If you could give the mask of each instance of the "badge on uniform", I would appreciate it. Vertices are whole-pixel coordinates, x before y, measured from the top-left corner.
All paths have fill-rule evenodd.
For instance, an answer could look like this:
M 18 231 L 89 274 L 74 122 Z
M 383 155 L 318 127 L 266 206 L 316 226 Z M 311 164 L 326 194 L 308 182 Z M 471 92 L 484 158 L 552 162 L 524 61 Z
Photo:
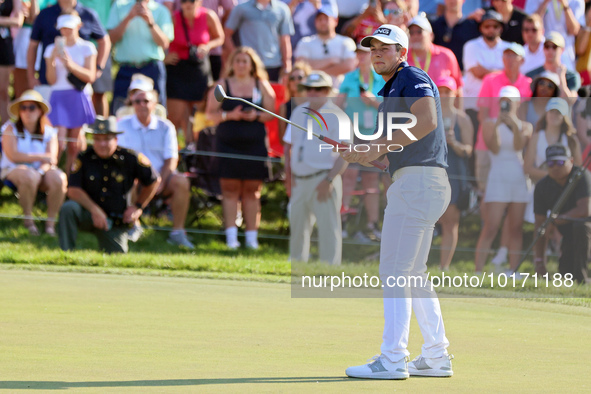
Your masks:
M 151 163 L 149 159 L 143 154 L 142 153 L 138 153 L 138 160 L 139 164 L 145 167 L 150 167 Z
M 123 182 L 124 178 L 125 177 L 121 174 L 118 174 L 115 178 L 116 182 L 119 183 Z
M 79 171 L 82 165 L 81 160 L 77 158 L 73 164 L 72 165 L 71 169 L 71 173 L 75 173 Z

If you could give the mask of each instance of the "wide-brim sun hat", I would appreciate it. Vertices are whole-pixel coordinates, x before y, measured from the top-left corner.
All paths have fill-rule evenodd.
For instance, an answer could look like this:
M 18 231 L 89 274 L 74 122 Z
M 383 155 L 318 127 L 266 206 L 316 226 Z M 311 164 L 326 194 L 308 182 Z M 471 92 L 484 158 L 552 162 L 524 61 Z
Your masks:
M 118 124 L 117 120 L 115 116 L 111 116 L 104 118 L 103 116 L 97 115 L 94 124 L 86 126 L 86 133 L 96 135 L 120 134 L 124 132 L 118 129 Z
M 19 113 L 19 105 L 23 102 L 29 102 L 27 101 L 36 102 L 41 108 L 45 116 L 51 111 L 51 105 L 45 101 L 40 93 L 34 90 L 26 90 L 20 97 L 9 104 L 8 109 L 10 114 L 18 119 Z

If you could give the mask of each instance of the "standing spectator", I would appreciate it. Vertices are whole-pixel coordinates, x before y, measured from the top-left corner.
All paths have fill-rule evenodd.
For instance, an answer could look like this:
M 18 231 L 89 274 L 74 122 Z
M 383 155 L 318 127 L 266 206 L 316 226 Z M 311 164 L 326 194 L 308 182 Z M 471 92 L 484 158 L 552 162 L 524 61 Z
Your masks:
M 561 80 L 565 80 L 567 88 L 576 93 L 581 85 L 581 80 L 579 74 L 569 67 L 562 63 L 561 57 L 565 47 L 565 41 L 561 34 L 553 31 L 549 33 L 545 40 L 543 48 L 544 50 L 545 61 L 543 65 L 533 70 L 526 74 L 529 78 L 534 78 L 545 70 L 558 74 Z
M 154 0 L 158 3 L 166 7 L 172 15 L 174 13 L 176 4 L 178 2 L 175 0 Z
M 434 35 L 434 39 L 433 43 L 450 49 L 455 55 L 461 70 L 464 70 L 463 49 L 465 44 L 469 41 L 476 38 L 480 35 L 477 22 L 471 19 L 464 18 L 462 11 L 463 0 L 444 0 L 445 10 L 444 14 L 432 23 L 432 27 Z
M 28 47 L 33 23 L 39 12 L 39 0 L 24 0 L 20 2 L 24 18 L 22 26 L 17 31 L 14 37 L 13 43 L 15 62 L 13 72 L 13 82 L 14 96 L 19 97 L 29 86 L 27 79 L 27 64 L 26 60 Z
M 189 120 L 195 106 L 199 112 L 204 112 L 206 93 L 213 81 L 208 56 L 211 49 L 222 45 L 224 41 L 223 29 L 216 13 L 202 6 L 202 0 L 182 0 L 181 5 L 181 10 L 174 12 L 173 19 L 175 31 L 166 60 L 168 110 L 169 118 L 176 128 L 183 130 L 186 146 L 192 149 L 195 147 L 192 124 Z
M 11 28 L 20 28 L 23 23 L 23 16 L 21 0 L 4 0 L 0 5 L 0 118 L 3 123 L 9 120 L 9 117 L 7 108 L 9 101 L 8 89 L 10 84 L 10 76 L 14 68 L 15 60 L 13 41 L 11 32 Z
M 75 249 L 77 235 L 79 230 L 95 233 L 100 249 L 109 253 L 126 253 L 128 249 L 128 227 L 140 217 L 144 209 L 152 199 L 160 182 L 158 175 L 146 157 L 118 146 L 117 134 L 121 133 L 117 127 L 117 123 L 114 117 L 106 119 L 98 117 L 92 131 L 94 144 L 78 156 L 69 179 L 68 196 L 70 200 L 62 206 L 58 227 L 60 248 L 66 251 Z M 137 180 L 143 187 L 135 205 L 129 205 L 128 195 Z
M 525 74 L 538 67 L 542 66 L 545 60 L 543 51 L 544 37 L 544 29 L 542 20 L 540 16 L 536 14 L 525 17 L 523 22 L 522 31 L 525 53 L 524 62 L 521 68 L 521 72 Z
M 528 14 L 537 14 L 543 19 L 545 31 L 550 32 L 554 31 L 560 34 L 566 44 L 561 47 L 565 49 L 566 57 L 564 63 L 567 68 L 573 70 L 575 69 L 575 38 L 579 31 L 581 26 L 585 26 L 585 8 L 583 0 L 528 0 L 524 11 Z
M 444 6 L 443 1 L 439 0 L 423 0 L 419 2 L 419 12 L 423 13 L 426 17 L 431 18 L 436 18 L 442 15 L 444 10 Z
M 447 270 L 453 258 L 458 240 L 459 223 L 461 211 L 468 208 L 470 193 L 470 188 L 468 180 L 468 158 L 472 155 L 474 134 L 471 119 L 462 111 L 454 106 L 457 87 L 455 79 L 449 76 L 442 76 L 437 80 L 435 80 L 440 94 L 444 128 L 445 128 L 448 151 L 447 161 L 448 165 L 447 172 L 451 188 L 451 199 L 449 205 L 439 221 L 442 228 L 440 263 L 440 270 Z
M 582 85 L 586 86 L 591 84 L 591 39 L 590 41 L 591 33 L 591 3 L 586 3 L 585 8 L 585 21 L 586 19 L 585 27 L 581 27 L 575 43 L 576 47 L 576 53 L 577 57 L 576 68 L 580 75 L 582 80 Z
M 496 119 L 488 119 L 482 124 L 484 141 L 491 154 L 491 167 L 487 182 L 484 204 L 486 204 L 483 227 L 477 244 L 475 260 L 476 273 L 481 273 L 487 258 L 490 247 L 499 229 L 502 218 L 507 210 L 508 227 L 510 231 L 509 244 L 509 254 L 510 268 L 514 269 L 519 264 L 522 241 L 522 228 L 525 210 L 529 197 L 526 178 L 523 169 L 522 152 L 532 133 L 532 124 L 519 120 L 515 114 L 520 101 L 520 92 L 515 86 L 504 86 L 499 93 L 501 110 Z
M 314 21 L 317 11 L 321 6 L 326 5 L 332 7 L 336 11 L 338 8 L 336 4 L 336 0 L 281 0 L 289 6 L 292 16 L 295 32 L 291 37 L 291 44 L 292 48 L 296 47 L 300 40 L 304 37 L 310 36 L 316 33 Z
M 524 42 L 522 32 L 522 26 L 524 20 L 528 15 L 520 9 L 514 6 L 513 0 L 491 0 L 492 7 L 488 9 L 497 11 L 502 17 L 504 24 L 503 31 L 501 35 L 501 39 L 508 42 L 516 42 L 523 46 Z
M 237 0 L 203 0 L 202 6 L 215 12 L 221 22 L 222 27 L 225 26 L 227 20 L 232 10 L 237 4 Z M 213 81 L 217 81 L 220 77 L 223 66 L 222 60 L 223 54 L 223 46 L 217 46 L 219 47 L 212 48 L 209 53 L 209 58 Z
M 463 97 L 462 89 L 463 83 L 462 74 L 458 64 L 457 60 L 452 51 L 447 48 L 433 44 L 433 33 L 431 25 L 425 17 L 417 16 L 410 23 L 408 28 L 410 33 L 408 61 L 409 65 L 423 69 L 435 82 L 447 76 L 451 77 L 455 80 L 456 86 L 454 90 L 454 97 Z
M 45 51 L 44 56 L 46 63 L 46 80 L 52 87 L 50 103 L 53 109 L 49 116 L 50 121 L 58 130 L 60 154 L 66 149 L 66 172 L 70 174 L 70 169 L 78 153 L 86 148 L 86 137 L 79 132 L 84 125 L 93 123 L 95 119 L 95 112 L 88 96 L 84 91 L 87 84 L 94 82 L 96 75 L 96 68 L 97 52 L 93 44 L 80 38 L 78 33 L 82 23 L 76 11 L 72 10 L 59 16 L 56 27 L 60 32 L 61 36 L 56 38 L 56 43 L 48 46 Z M 66 145 L 66 137 L 70 139 Z
M 193 249 L 194 245 L 189 241 L 184 230 L 185 222 L 189 206 L 190 194 L 190 184 L 187 178 L 176 171 L 178 163 L 178 146 L 176 130 L 171 122 L 155 115 L 157 100 L 155 92 L 145 92 L 140 90 L 132 96 L 132 101 L 136 114 L 121 119 L 118 123 L 118 130 L 123 132 L 119 141 L 120 146 L 132 149 L 146 156 L 162 180 L 156 191 L 156 196 L 166 199 L 170 199 L 170 204 L 172 212 L 173 227 L 168 239 L 169 243 Z
M 106 93 L 113 90 L 112 70 L 111 47 L 110 39 L 109 38 L 108 47 L 104 52 L 100 52 L 103 57 L 97 56 L 97 76 L 95 81 L 92 85 L 93 92 L 92 99 L 93 104 L 96 113 L 106 118 L 109 113 L 109 105 Z M 82 5 L 96 11 L 102 26 L 106 26 L 113 0 L 80 0 Z M 96 45 L 96 41 L 92 41 Z
M 9 110 L 16 120 L 14 123 L 10 121 L 6 122 L 2 128 L 2 158 L 0 163 L 2 180 L 10 181 L 16 186 L 19 194 L 19 202 L 22 208 L 25 219 L 23 223 L 31 235 L 39 235 L 39 231 L 31 218 L 33 205 L 38 191 L 47 193 L 48 220 L 45 226 L 45 233 L 55 237 L 55 224 L 57 214 L 64 201 L 67 184 L 66 175 L 56 167 L 58 159 L 58 142 L 56 130 L 50 126 L 46 114 L 50 111 L 50 107 L 37 92 L 29 90 L 11 104 Z
M 226 46 L 231 53 L 235 49 L 232 39 L 234 32 L 238 31 L 241 46 L 253 48 L 262 61 L 269 76 L 269 80 L 273 82 L 279 81 L 281 77 L 291 71 L 292 59 L 291 35 L 294 34 L 294 27 L 288 5 L 276 0 L 250 0 L 245 3 L 240 4 L 233 9 L 225 25 L 225 34 Z
M 370 49 L 359 44 L 356 52 L 359 68 L 345 75 L 344 80 L 340 87 L 338 106 L 342 108 L 346 105 L 345 112 L 352 121 L 356 113 L 358 117 L 358 131 L 364 135 L 372 135 L 375 131 L 375 120 L 378 115 L 378 108 L 383 99 L 377 97 L 386 82 L 374 70 L 371 61 Z M 367 217 L 367 221 L 365 231 L 361 233 L 361 238 L 380 242 L 381 236 L 378 225 L 380 200 L 379 187 L 380 172 L 364 170 L 361 174 L 362 187 L 366 194 L 362 197 Z M 361 164 L 355 163 L 348 166 L 343 175 L 343 211 L 347 212 L 352 198 L 352 193 L 355 189 Z M 343 237 L 348 237 L 346 231 L 348 216 L 344 213 L 342 217 Z M 355 143 L 365 143 L 357 138 Z
M 315 220 L 318 226 L 319 248 L 319 260 L 334 265 L 341 265 L 342 241 L 340 211 L 342 200 L 342 182 L 340 176 L 347 167 L 347 163 L 335 152 L 320 152 L 318 140 L 306 138 L 306 133 L 298 131 L 292 135 L 290 124 L 283 139 L 289 146 L 286 155 L 286 170 L 292 174 L 292 185 L 290 219 L 290 251 L 291 261 L 308 262 L 310 250 L 310 238 Z M 320 112 L 324 109 L 339 111 L 338 107 L 326 98 L 331 94 L 332 81 L 329 75 L 321 71 L 313 71 L 302 83 L 309 101 L 296 108 L 292 115 L 291 121 L 305 127 L 309 118 L 306 114 L 307 107 Z M 338 125 L 331 123 L 326 132 L 328 138 L 338 139 Z M 326 116 L 327 122 L 335 122 L 335 116 Z M 314 132 L 320 132 L 320 127 L 312 122 Z
M 125 100 L 132 75 L 136 73 L 141 73 L 153 79 L 162 104 L 166 107 L 166 72 L 163 62 L 165 56 L 164 51 L 168 49 L 170 42 L 174 37 L 174 29 L 170 13 L 166 7 L 151 0 L 116 0 L 111 9 L 107 26 L 114 48 L 114 60 L 119 63 L 120 67 L 114 82 L 112 113 L 115 113 Z
M 55 37 L 59 36 L 60 32 L 56 29 L 57 19 L 64 11 L 73 10 L 77 12 L 82 22 L 82 26 L 79 30 L 78 34 L 81 39 L 88 41 L 95 40 L 97 43 L 97 59 L 106 61 L 110 50 L 110 39 L 102 25 L 95 11 L 83 6 L 75 0 L 58 0 L 57 4 L 48 7 L 44 9 L 42 8 L 33 25 L 30 42 L 27 53 L 27 75 L 29 86 L 40 92 L 47 101 L 51 94 L 51 88 L 47 82 L 46 73 L 46 63 L 42 60 L 48 45 L 55 43 Z M 35 64 L 39 45 L 41 45 L 39 73 L 39 80 L 35 76 Z M 101 68 L 105 68 L 105 63 L 101 63 L 97 65 Z
M 345 74 L 355 69 L 357 62 L 355 55 L 356 45 L 351 38 L 337 34 L 335 30 L 337 23 L 337 17 L 331 8 L 324 6 L 319 9 L 316 15 L 315 23 L 317 34 L 313 36 L 302 39 L 296 48 L 294 53 L 297 60 L 309 63 L 313 69 L 323 71 L 332 77 L 334 87 L 338 88 Z
M 344 34 L 343 29 L 344 25 L 357 16 L 363 13 L 365 9 L 369 7 L 370 0 L 336 0 L 337 6 L 336 10 L 338 17 L 338 24 L 336 30 L 338 34 Z
M 370 3 L 363 13 L 349 21 L 342 29 L 343 35 L 350 37 L 356 42 L 358 42 L 364 37 L 371 34 L 382 24 L 388 23 L 383 12 L 382 1 L 377 1 Z M 406 5 L 402 0 L 399 0 L 401 5 L 402 3 L 406 9 Z
M 584 175 L 580 178 L 573 191 L 568 197 L 559 213 L 558 218 L 552 222 L 562 236 L 561 253 L 559 260 L 559 271 L 562 275 L 571 274 L 576 282 L 583 283 L 587 282 L 587 264 L 590 258 L 591 242 L 591 223 L 583 221 L 576 222 L 568 219 L 587 219 L 591 214 L 590 208 L 591 186 L 591 174 L 586 169 Z M 534 196 L 535 225 L 537 231 L 546 220 L 548 213 L 554 206 L 566 188 L 570 184 L 570 180 L 579 169 L 574 164 L 572 155 L 568 147 L 559 144 L 549 146 L 546 150 L 546 164 L 548 168 L 548 175 L 541 180 L 536 186 Z M 537 243 L 534 249 L 534 263 L 536 272 L 539 276 L 546 274 L 546 237 L 542 237 Z M 545 234 L 551 234 L 548 228 Z
M 407 31 L 407 23 L 412 19 L 407 3 L 402 0 L 382 0 L 382 7 L 383 13 L 386 19 L 386 23 L 391 24 L 400 28 L 404 31 Z
M 299 84 L 309 75 L 312 70 L 308 63 L 302 62 L 296 62 L 288 76 L 286 86 L 286 94 L 285 101 L 280 108 L 280 116 L 290 120 L 291 117 L 292 109 L 303 103 L 305 100 L 305 92 L 299 88 Z M 279 122 L 279 135 L 282 141 L 287 123 L 283 122 Z
M 258 249 L 258 229 L 260 221 L 260 195 L 263 181 L 268 174 L 265 161 L 229 158 L 219 158 L 219 172 L 227 246 L 232 249 L 238 248 L 236 220 L 239 200 L 246 227 L 246 248 Z M 207 103 L 207 117 L 218 124 L 216 135 L 216 151 L 225 154 L 258 156 L 262 158 L 268 157 L 265 141 L 266 133 L 264 122 L 272 119 L 271 115 L 233 101 L 227 100 L 220 104 L 215 99 L 211 90 Z M 225 78 L 219 81 L 229 96 L 241 97 L 270 111 L 274 108 L 275 96 L 261 61 L 252 48 L 239 47 L 230 56 Z

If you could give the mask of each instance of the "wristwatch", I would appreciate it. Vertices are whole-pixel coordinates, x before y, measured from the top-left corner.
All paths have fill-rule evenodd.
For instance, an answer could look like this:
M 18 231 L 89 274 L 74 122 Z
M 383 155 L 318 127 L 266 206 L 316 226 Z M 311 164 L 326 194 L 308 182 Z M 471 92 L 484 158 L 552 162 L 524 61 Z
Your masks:
M 138 202 L 137 203 L 136 201 L 135 206 L 137 209 L 141 209 L 143 212 L 143 204 L 142 204 Z
M 104 70 L 104 67 L 102 67 L 98 64 L 97 63 L 96 68 L 97 70 L 102 71 Z
M 324 179 L 330 184 L 332 183 L 334 178 L 332 178 L 328 176 Z

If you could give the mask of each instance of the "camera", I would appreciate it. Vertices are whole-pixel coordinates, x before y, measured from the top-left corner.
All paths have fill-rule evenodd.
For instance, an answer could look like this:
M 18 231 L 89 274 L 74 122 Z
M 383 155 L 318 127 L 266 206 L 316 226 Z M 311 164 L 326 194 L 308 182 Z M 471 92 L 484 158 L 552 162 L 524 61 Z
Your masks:
M 500 111 L 503 112 L 508 112 L 510 108 L 510 103 L 507 101 L 501 101 L 500 106 Z

